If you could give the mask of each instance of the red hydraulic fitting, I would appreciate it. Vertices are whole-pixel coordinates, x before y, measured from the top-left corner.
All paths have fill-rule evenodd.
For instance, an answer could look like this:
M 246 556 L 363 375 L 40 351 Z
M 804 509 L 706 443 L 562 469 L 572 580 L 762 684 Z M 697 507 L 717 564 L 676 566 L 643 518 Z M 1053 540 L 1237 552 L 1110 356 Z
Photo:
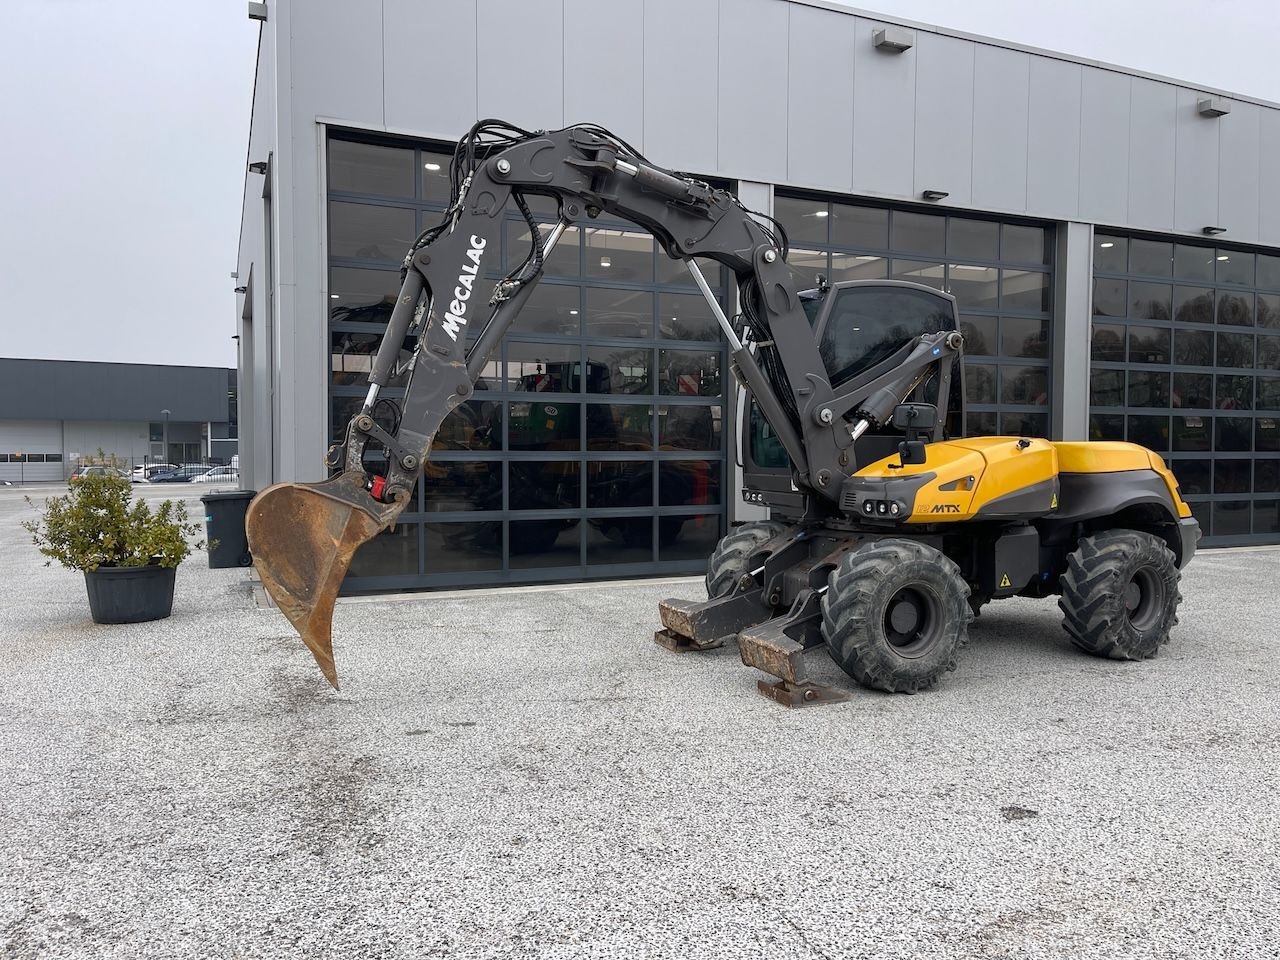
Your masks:
M 371 495 L 375 500 L 382 501 L 386 485 L 386 476 L 373 475 L 370 490 Z

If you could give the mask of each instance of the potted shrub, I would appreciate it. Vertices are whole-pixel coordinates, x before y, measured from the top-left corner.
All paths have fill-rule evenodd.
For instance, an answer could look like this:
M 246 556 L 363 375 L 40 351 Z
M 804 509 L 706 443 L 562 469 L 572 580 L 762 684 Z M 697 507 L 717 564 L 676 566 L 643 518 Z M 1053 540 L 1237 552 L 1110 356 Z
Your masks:
M 129 623 L 166 618 L 171 614 L 176 568 L 194 547 L 188 540 L 198 534 L 201 527 L 188 519 L 185 503 L 165 500 L 153 510 L 142 500 L 131 501 L 131 481 L 114 473 L 84 476 L 73 484 L 68 494 L 47 499 L 40 519 L 22 523 L 43 555 L 70 569 L 84 571 L 92 618 L 96 623 Z

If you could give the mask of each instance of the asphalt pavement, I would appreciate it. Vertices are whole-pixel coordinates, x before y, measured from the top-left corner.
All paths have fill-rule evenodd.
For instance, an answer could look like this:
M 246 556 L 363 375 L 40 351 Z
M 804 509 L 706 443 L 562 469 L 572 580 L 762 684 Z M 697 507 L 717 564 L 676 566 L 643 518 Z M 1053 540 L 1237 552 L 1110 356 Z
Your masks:
M 210 571 L 199 554 L 179 568 L 174 616 L 152 624 L 101 627 L 90 622 L 81 575 L 45 566 L 17 522 L 29 513 L 20 490 L 0 488 L 0 955 L 6 958 L 289 957 L 1125 958 L 1276 957 L 1280 932 L 1280 548 L 1201 553 L 1183 576 L 1181 623 L 1157 660 L 1138 664 L 1094 660 L 1069 645 L 1052 601 L 1005 600 L 983 610 L 957 670 L 935 690 L 908 698 L 857 689 L 846 703 L 789 711 L 761 697 L 735 649 L 675 656 L 652 643 L 658 599 L 701 593 L 692 579 L 342 601 L 333 628 L 342 692 L 332 692 L 281 614 L 255 604 L 244 570 Z M 155 487 L 140 495 L 198 497 L 205 489 Z M 828 664 L 830 682 L 852 685 Z

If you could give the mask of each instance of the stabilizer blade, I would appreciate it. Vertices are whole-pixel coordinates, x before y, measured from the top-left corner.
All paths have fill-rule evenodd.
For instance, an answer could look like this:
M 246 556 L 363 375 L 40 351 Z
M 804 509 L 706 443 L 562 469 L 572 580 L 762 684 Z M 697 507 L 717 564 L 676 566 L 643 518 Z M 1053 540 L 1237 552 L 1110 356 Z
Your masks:
M 339 688 L 332 648 L 332 617 L 337 594 L 356 550 L 392 523 L 403 507 L 376 502 L 365 489 L 363 474 L 346 473 L 318 484 L 283 483 L 270 486 L 253 498 L 246 515 L 246 531 L 252 556 L 263 585 L 298 632 L 333 688 Z

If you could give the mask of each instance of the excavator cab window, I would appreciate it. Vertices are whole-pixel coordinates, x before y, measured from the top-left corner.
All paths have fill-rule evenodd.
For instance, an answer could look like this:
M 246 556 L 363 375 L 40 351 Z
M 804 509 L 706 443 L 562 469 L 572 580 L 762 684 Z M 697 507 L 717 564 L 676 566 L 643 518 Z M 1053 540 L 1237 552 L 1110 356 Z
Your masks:
M 819 350 L 832 386 L 837 387 L 888 357 L 918 335 L 956 328 L 954 301 L 931 290 L 912 285 L 879 283 L 834 288 L 830 307 L 819 321 Z

